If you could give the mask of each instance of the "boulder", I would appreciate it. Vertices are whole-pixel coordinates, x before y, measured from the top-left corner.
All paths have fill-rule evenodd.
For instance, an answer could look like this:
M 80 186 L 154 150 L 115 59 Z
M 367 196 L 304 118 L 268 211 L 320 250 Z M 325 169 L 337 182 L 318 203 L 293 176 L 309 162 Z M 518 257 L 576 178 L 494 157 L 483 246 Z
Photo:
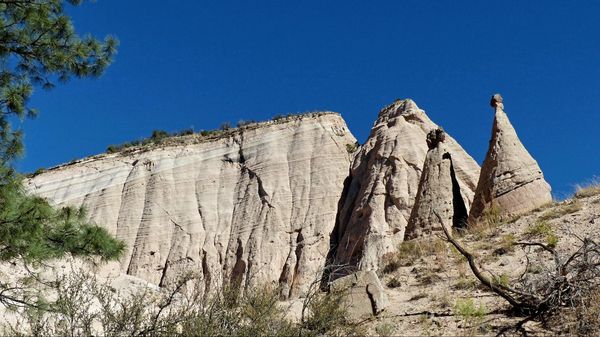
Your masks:
M 350 319 L 358 320 L 367 318 L 371 316 L 380 314 L 388 305 L 388 298 L 380 281 L 375 272 L 371 271 L 359 271 L 350 275 L 338 279 L 330 283 L 330 291 L 335 293 L 342 294 Z
M 495 206 L 502 216 L 516 215 L 530 211 L 552 201 L 551 186 L 545 181 L 544 176 L 538 164 L 526 149 L 519 139 L 515 130 L 504 111 L 503 98 L 497 94 L 492 97 L 491 104 L 495 111 L 495 116 L 489 148 L 483 164 L 475 195 L 469 216 L 469 222 L 475 222 L 481 219 L 487 210 Z

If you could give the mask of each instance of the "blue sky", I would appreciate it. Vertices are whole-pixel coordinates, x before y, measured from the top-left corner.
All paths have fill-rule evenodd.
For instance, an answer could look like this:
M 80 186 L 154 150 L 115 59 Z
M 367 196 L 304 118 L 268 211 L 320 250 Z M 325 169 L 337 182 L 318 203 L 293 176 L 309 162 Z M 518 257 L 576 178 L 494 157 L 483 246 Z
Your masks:
M 69 10 L 80 33 L 90 32 L 98 38 L 110 33 L 120 40 L 119 52 L 114 63 L 101 78 L 94 80 L 74 80 L 51 91 L 37 90 L 31 103 L 40 110 L 39 118 L 24 122 L 27 153 L 17 166 L 21 171 L 28 172 L 105 151 L 106 146 L 148 136 L 154 128 L 172 131 L 192 127 L 196 130 L 217 128 L 222 122 L 252 119 L 265 120 L 278 113 L 329 110 L 340 112 L 357 138 L 364 143 L 379 110 L 397 98 L 412 98 L 437 123 L 443 126 L 480 164 L 487 150 L 493 114 L 488 102 L 492 93 L 499 92 L 504 96 L 506 110 L 523 142 L 540 164 L 557 197 L 566 197 L 577 183 L 584 183 L 600 173 L 598 140 L 600 93 L 600 1 L 506 1 L 493 3 L 485 1 L 210 1 L 100 0 Z

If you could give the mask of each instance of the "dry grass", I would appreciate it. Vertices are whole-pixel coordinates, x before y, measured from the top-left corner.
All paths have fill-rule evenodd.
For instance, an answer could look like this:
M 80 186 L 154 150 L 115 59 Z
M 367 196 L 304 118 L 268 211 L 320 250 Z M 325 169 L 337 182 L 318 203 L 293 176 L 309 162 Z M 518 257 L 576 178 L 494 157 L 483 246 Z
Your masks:
M 595 178 L 592 182 L 586 185 L 580 185 L 576 186 L 575 198 L 585 198 L 600 195 L 600 178 Z
M 428 296 L 428 294 L 424 293 L 419 293 L 414 295 L 408 300 L 411 301 L 416 301 L 421 299 L 429 297 Z
M 396 253 L 384 257 L 382 272 L 385 274 L 391 273 L 404 266 L 410 266 L 423 257 L 432 256 L 436 256 L 438 260 L 445 259 L 448 254 L 448 247 L 444 241 L 438 238 L 431 240 L 421 240 L 417 239 L 413 240 L 405 241 L 400 244 Z
M 545 212 L 537 218 L 539 221 L 552 220 L 568 214 L 574 213 L 582 209 L 582 205 L 580 201 L 576 199 L 572 200 L 572 201 L 564 203 Z
M 470 223 L 468 229 L 468 233 L 473 235 L 477 240 L 487 237 L 493 236 L 498 228 L 503 222 L 503 219 L 501 215 L 501 211 L 500 207 L 495 204 L 485 210 L 481 218 L 476 222 Z

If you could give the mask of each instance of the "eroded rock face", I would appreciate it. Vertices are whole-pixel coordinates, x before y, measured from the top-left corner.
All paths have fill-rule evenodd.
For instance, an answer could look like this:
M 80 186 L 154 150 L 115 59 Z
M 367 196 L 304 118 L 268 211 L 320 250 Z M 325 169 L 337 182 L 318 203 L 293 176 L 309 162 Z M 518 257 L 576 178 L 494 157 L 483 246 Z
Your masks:
M 497 94 L 492 97 L 491 104 L 495 111 L 495 119 L 493 124 L 491 142 L 483 164 L 473 204 L 470 211 L 469 222 L 475 222 L 483 216 L 485 211 L 494 205 L 499 210 L 501 215 L 513 215 L 523 213 L 537 208 L 552 201 L 550 185 L 546 182 L 539 166 L 520 141 L 515 130 L 503 109 L 503 101 L 501 95 Z
M 191 136 L 191 141 L 186 144 L 95 157 L 53 169 L 26 182 L 28 189 L 58 205 L 86 206 L 90 220 L 106 228 L 127 244 L 126 251 L 121 263 L 121 271 L 159 285 L 168 284 L 182 272 L 196 271 L 202 275 L 207 289 L 226 280 L 245 287 L 267 282 L 280 283 L 284 297 L 298 295 L 314 280 L 323 264 L 329 247 L 329 235 L 334 225 L 337 206 L 350 163 L 346 145 L 356 142 L 340 115 L 331 113 L 313 115 L 281 122 L 270 122 L 210 141 L 200 141 Z
M 413 239 L 441 230 L 443 225 L 450 233 L 453 227 L 465 227 L 468 213 L 454 169 L 452 154 L 444 144 L 445 134 L 441 129 L 430 131 L 427 138 L 429 149 L 426 157 L 414 206 L 407 225 L 405 239 Z
M 358 152 L 353 162 L 348 180 L 346 180 L 331 241 L 332 247 L 328 260 L 332 265 L 349 265 L 362 270 L 377 270 L 380 257 L 395 250 L 398 244 L 403 241 L 406 228 L 416 197 L 423 166 L 428 149 L 426 137 L 430 131 L 438 128 L 411 99 L 395 101 L 381 111 L 368 139 Z M 457 182 L 461 190 L 464 204 L 468 208 L 471 204 L 479 174 L 479 166 L 462 148 L 453 138 L 447 135 L 444 145 L 452 155 Z

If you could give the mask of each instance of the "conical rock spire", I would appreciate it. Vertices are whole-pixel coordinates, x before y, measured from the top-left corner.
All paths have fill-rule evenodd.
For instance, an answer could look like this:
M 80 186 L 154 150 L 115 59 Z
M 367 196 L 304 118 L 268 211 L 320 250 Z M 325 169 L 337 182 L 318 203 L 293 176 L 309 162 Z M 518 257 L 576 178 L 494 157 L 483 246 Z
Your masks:
M 469 221 L 476 221 L 482 217 L 487 209 L 491 207 L 497 207 L 502 215 L 515 215 L 532 210 L 552 201 L 551 187 L 545 180 L 542 172 L 538 164 L 526 149 L 519 139 L 515 130 L 503 109 L 504 107 L 502 97 L 498 93 L 492 97 L 491 104 L 495 111 L 495 116 L 489 148 L 482 167 L 481 173 L 469 217 Z
M 454 170 L 451 153 L 444 143 L 445 135 L 443 129 L 432 130 L 428 135 L 427 140 L 429 148 L 424 164 L 415 203 L 410 216 L 406 230 L 405 239 L 413 239 L 437 231 L 441 231 L 444 225 L 450 232 L 452 227 L 464 227 L 468 214 Z

